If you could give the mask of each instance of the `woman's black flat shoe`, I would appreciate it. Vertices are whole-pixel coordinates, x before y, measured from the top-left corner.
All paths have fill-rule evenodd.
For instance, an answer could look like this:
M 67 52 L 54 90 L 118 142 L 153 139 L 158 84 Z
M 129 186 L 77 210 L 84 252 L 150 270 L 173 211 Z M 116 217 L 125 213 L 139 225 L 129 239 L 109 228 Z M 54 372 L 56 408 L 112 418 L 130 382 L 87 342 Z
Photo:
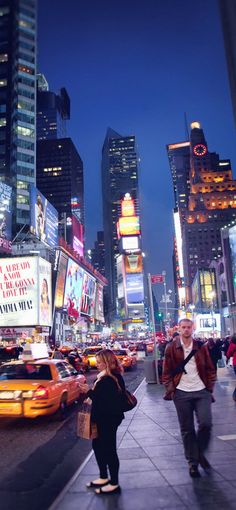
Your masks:
M 98 484 L 99 483 L 95 483 L 92 481 L 87 483 L 86 486 L 88 488 L 99 488 L 104 486 L 108 484 L 109 482 L 109 480 L 106 480 L 108 481 Z
M 121 490 L 120 486 L 116 487 L 115 489 L 107 491 L 103 491 L 101 487 L 95 490 L 96 494 L 102 495 L 100 494 L 106 495 L 117 494 L 121 492 Z

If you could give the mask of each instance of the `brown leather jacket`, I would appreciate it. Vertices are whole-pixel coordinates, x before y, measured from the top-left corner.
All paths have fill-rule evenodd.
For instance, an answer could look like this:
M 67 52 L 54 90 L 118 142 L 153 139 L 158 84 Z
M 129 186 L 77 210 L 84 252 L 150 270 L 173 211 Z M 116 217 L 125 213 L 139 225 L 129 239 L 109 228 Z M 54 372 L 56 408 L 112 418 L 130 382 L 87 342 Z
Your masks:
M 166 388 L 166 393 L 164 398 L 168 400 L 173 398 L 174 392 L 180 381 L 183 372 L 173 375 L 173 373 L 177 367 L 184 361 L 184 352 L 179 338 L 174 340 L 166 347 L 163 368 L 162 381 Z M 206 345 L 202 345 L 197 341 L 193 339 L 193 349 L 198 351 L 194 355 L 199 376 L 203 382 L 207 390 L 212 392 L 216 378 L 216 372 L 209 355 L 209 352 Z

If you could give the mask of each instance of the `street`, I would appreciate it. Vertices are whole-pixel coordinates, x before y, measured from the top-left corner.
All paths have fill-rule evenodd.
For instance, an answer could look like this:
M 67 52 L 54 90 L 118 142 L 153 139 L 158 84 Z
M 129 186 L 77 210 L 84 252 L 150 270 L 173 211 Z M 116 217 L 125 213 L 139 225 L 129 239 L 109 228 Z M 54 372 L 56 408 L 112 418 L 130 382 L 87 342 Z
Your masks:
M 1 419 L 0 424 L 1 437 L 0 452 L 0 482 L 1 510 L 25 510 L 29 507 L 33 510 L 46 510 L 61 491 L 68 481 L 83 462 L 91 449 L 90 441 L 78 439 L 76 435 L 76 420 L 78 405 L 72 405 L 68 411 L 68 416 L 64 422 L 57 422 L 52 416 L 33 420 L 19 420 Z M 141 361 L 135 370 L 125 372 L 125 380 L 127 388 L 132 391 L 136 389 L 143 378 L 143 365 Z M 96 378 L 96 370 L 91 370 L 86 380 L 90 383 Z

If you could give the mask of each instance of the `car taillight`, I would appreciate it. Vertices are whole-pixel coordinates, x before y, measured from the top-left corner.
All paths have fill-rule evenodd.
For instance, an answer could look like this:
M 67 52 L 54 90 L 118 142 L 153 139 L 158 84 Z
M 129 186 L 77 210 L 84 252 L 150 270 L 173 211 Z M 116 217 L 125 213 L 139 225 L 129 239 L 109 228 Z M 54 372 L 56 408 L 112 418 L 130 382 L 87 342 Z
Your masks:
M 34 398 L 39 399 L 43 399 L 48 398 L 49 395 L 48 390 L 48 389 L 42 386 L 39 386 L 34 392 Z
M 128 361 L 128 359 L 129 358 L 125 357 L 124 356 L 123 361 L 127 362 L 125 361 Z

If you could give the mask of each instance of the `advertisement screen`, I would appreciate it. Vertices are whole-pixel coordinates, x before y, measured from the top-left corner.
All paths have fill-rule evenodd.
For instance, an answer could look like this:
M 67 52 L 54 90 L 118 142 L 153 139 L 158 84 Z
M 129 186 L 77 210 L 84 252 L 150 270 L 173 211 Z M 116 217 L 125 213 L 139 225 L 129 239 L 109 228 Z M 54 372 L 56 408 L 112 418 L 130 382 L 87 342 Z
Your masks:
M 83 226 L 79 221 L 73 214 L 72 216 L 72 244 L 73 248 L 79 255 L 83 257 L 84 255 L 84 243 Z
M 234 226 L 229 229 L 229 234 L 230 252 L 232 268 L 233 282 L 234 290 L 234 294 L 236 297 L 236 226 Z
M 63 308 L 64 304 L 64 293 L 67 270 L 67 267 L 68 259 L 66 255 L 61 252 L 60 254 L 58 266 L 57 275 L 55 294 L 55 308 Z
M 120 254 L 117 258 L 117 293 L 118 299 L 120 299 L 124 298 L 125 295 L 124 290 L 124 286 L 123 267 L 123 256 L 121 255 Z
M 39 293 L 39 324 L 43 326 L 51 326 L 52 318 L 52 297 L 51 274 L 51 264 L 47 261 L 39 257 L 39 287 L 38 285 Z
M 82 288 L 83 282 L 84 270 L 75 262 L 69 258 L 68 261 L 65 289 L 64 300 L 64 307 L 66 307 L 70 316 L 78 317 L 80 313 L 81 305 Z
M 126 286 L 127 304 L 132 304 L 139 303 L 143 302 L 144 298 L 143 273 L 139 273 L 141 274 L 127 274 L 126 277 Z
M 128 254 L 130 255 L 125 255 L 125 272 L 128 273 L 141 273 L 142 271 L 142 255 L 140 254 Z
M 94 317 L 95 307 L 95 298 L 96 284 L 96 280 L 86 272 L 84 272 L 83 285 L 82 291 L 81 310 L 81 314 L 87 315 L 91 317 Z
M 12 193 L 12 188 L 4 183 L 0 181 L 0 252 L 11 252 L 12 227 L 12 207 L 11 203 Z
M 122 240 L 122 248 L 124 251 L 128 251 L 135 250 L 139 249 L 139 244 L 138 237 L 136 236 L 132 236 L 130 237 L 123 237 Z
M 0 260 L 0 327 L 24 326 L 47 325 L 51 325 L 51 308 L 52 304 L 51 293 L 51 266 L 49 262 L 45 261 L 39 257 L 14 257 Z
M 127 235 L 136 235 L 140 234 L 140 230 L 139 217 L 137 216 L 132 216 L 128 217 L 123 217 L 119 218 L 118 225 L 118 229 L 120 236 Z
M 57 211 L 44 196 L 34 185 L 30 185 L 30 193 L 31 215 L 30 219 L 31 227 L 31 232 L 42 241 L 46 243 L 51 246 L 55 246 L 58 245 L 58 213 Z
M 121 202 L 121 206 L 122 216 L 125 217 L 129 216 L 133 216 L 135 215 L 134 200 L 132 199 L 131 198 L 129 194 L 127 194 L 127 197 L 123 200 Z
M 103 299 L 103 287 L 101 284 L 97 283 L 96 288 L 96 299 L 95 314 L 95 318 L 99 321 L 104 322 L 104 318 Z

